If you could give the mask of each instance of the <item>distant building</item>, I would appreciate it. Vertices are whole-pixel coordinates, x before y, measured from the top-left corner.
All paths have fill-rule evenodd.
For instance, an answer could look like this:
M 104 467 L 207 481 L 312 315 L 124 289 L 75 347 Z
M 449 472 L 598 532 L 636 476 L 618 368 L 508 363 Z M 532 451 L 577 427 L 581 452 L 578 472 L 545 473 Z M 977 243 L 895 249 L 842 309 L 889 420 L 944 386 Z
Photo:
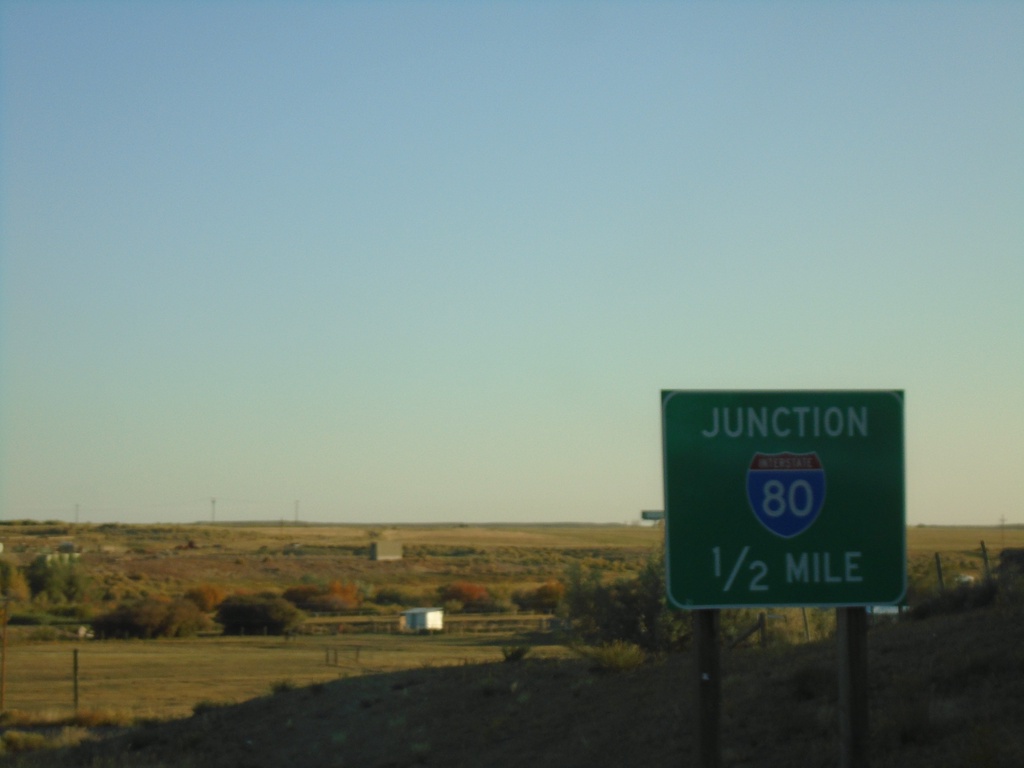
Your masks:
M 403 556 L 403 548 L 401 542 L 395 541 L 376 541 L 371 543 L 370 552 L 370 560 L 377 561 L 401 560 Z
M 416 608 L 403 611 L 400 616 L 399 629 L 403 631 L 418 632 L 443 631 L 443 618 L 444 612 L 442 608 Z

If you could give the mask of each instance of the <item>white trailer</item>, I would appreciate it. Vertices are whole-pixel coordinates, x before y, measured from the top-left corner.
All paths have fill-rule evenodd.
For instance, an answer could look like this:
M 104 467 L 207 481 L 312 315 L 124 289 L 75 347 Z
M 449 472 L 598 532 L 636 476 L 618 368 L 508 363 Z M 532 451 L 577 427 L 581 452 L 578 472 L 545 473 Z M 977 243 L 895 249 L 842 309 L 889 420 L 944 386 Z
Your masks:
M 431 607 L 429 608 L 415 608 L 406 610 L 401 613 L 401 629 L 413 632 L 430 631 L 443 631 L 443 608 Z

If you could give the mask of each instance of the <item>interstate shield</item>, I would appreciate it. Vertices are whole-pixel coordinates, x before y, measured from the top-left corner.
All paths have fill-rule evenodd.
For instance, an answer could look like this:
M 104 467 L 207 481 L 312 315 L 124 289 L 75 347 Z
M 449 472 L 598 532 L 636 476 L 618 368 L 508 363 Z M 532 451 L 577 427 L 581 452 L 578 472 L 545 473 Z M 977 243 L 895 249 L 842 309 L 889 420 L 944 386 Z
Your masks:
M 772 533 L 783 538 L 791 538 L 804 532 L 814 523 L 822 509 L 826 490 L 826 475 L 817 453 L 796 454 L 787 452 L 774 454 L 756 453 L 751 462 L 747 475 L 747 496 L 752 510 L 759 521 Z

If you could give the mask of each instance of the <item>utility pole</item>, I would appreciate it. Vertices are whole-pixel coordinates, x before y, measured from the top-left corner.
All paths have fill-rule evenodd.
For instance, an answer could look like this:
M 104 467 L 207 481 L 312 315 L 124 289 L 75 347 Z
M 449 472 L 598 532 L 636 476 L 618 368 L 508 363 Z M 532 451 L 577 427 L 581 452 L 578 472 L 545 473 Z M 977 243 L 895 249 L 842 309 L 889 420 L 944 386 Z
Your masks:
M 294 520 L 297 525 L 299 518 L 299 502 L 297 499 L 294 504 Z
M 215 521 L 216 497 L 211 498 L 211 523 L 214 523 Z

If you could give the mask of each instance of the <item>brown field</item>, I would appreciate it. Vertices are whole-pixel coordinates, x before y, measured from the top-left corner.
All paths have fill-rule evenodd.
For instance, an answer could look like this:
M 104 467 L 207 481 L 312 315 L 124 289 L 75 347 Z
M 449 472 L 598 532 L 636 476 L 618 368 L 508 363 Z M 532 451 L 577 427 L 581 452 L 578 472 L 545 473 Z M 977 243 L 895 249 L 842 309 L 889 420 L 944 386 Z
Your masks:
M 446 666 L 423 665 L 392 673 L 358 675 L 301 688 L 272 684 L 273 691 L 231 707 L 202 706 L 193 717 L 106 733 L 95 742 L 79 727 L 60 730 L 59 743 L 72 745 L 56 751 L 0 756 L 0 764 L 18 768 L 239 768 L 270 768 L 293 765 L 387 768 L 439 765 L 451 767 L 679 766 L 695 763 L 697 737 L 692 655 L 684 651 L 615 673 L 582 659 L 545 659 Z M 1018 640 L 1024 630 L 1024 603 L 1010 596 L 987 607 L 961 613 L 874 627 L 869 631 L 870 764 L 876 768 L 1016 768 L 1024 763 L 1024 657 Z M 825 768 L 839 763 L 836 643 L 829 642 L 723 651 L 721 738 L 724 766 Z M 10 749 L 41 735 L 12 728 L 3 735 Z
M 932 555 L 936 552 L 944 554 L 958 552 L 980 552 L 980 542 L 984 541 L 990 554 L 996 558 L 1003 548 L 1024 548 L 1024 526 L 988 527 L 919 526 L 908 529 L 908 557 L 921 554 Z
M 276 686 L 302 686 L 354 676 L 400 670 L 500 661 L 502 645 L 531 642 L 515 635 L 471 634 L 406 635 L 388 634 L 283 638 L 214 638 L 40 643 L 14 642 L 9 646 L 5 708 L 25 712 L 72 711 L 74 702 L 73 650 L 79 651 L 79 705 L 81 709 L 122 712 L 135 719 L 189 716 L 197 704 L 236 703 L 269 693 Z M 559 646 L 531 643 L 534 657 L 564 656 L 568 652 Z
M 208 526 L 76 526 L 39 524 L 0 527 L 8 555 L 24 561 L 65 541 L 74 541 L 95 585 L 122 599 L 145 594 L 179 595 L 196 584 L 215 583 L 234 589 L 281 589 L 308 579 L 357 579 L 378 585 L 392 583 L 419 585 L 427 599 L 438 585 L 455 578 L 469 579 L 507 590 L 557 577 L 574 561 L 606 569 L 610 577 L 630 574 L 661 545 L 661 529 L 635 526 Z M 186 640 L 132 641 L 38 641 L 36 628 L 19 626 L 10 630 L 5 707 L 35 712 L 72 706 L 72 649 L 80 650 L 80 706 L 90 708 L 127 710 L 144 717 L 180 716 L 202 701 L 240 701 L 260 695 L 282 682 L 301 685 L 374 672 L 501 659 L 500 646 L 537 641 L 521 636 L 522 626 L 507 631 L 422 637 L 383 633 L 300 636 L 294 639 L 205 637 Z M 1001 547 L 1024 547 L 1024 528 L 918 527 L 908 529 L 908 556 L 911 587 L 921 594 L 936 591 L 934 553 L 941 554 L 947 584 L 959 574 L 981 576 L 980 541 L 986 541 L 994 568 Z M 793 642 L 802 642 L 804 628 L 798 609 L 771 612 L 770 631 Z M 397 538 L 411 554 L 399 562 L 372 563 L 364 551 L 375 538 Z M 828 637 L 833 627 L 831 611 L 813 611 L 811 616 L 810 639 Z M 366 616 L 312 619 L 331 633 L 346 622 L 366 622 Z M 547 637 L 539 655 L 566 654 Z M 378 628 L 394 626 L 393 614 L 378 617 Z M 449 629 L 473 617 L 451 616 Z M 755 615 L 738 617 L 737 626 Z
M 101 612 L 106 604 L 151 595 L 179 596 L 197 584 L 217 584 L 231 591 L 279 590 L 301 583 L 338 579 L 378 585 L 397 584 L 420 590 L 429 605 L 438 586 L 456 579 L 474 580 L 505 593 L 558 577 L 572 560 L 624 574 L 637 567 L 660 544 L 660 530 L 635 526 L 470 526 L 148 525 L 71 525 L 52 523 L 0 526 L 6 556 L 22 564 L 67 542 L 74 543 L 93 590 L 92 611 Z M 384 615 L 311 618 L 309 630 L 329 633 L 291 639 L 202 637 L 194 639 L 142 641 L 38 640 L 55 632 L 30 626 L 10 627 L 5 707 L 26 712 L 69 710 L 73 707 L 72 650 L 79 649 L 79 703 L 82 708 L 128 712 L 134 717 L 159 718 L 187 715 L 198 702 L 236 702 L 264 694 L 277 684 L 305 685 L 348 676 L 413 668 L 501 660 L 501 646 L 530 643 L 536 656 L 564 655 L 568 652 L 545 637 L 523 637 L 522 630 L 535 631 L 543 618 L 510 617 L 511 625 L 464 633 L 464 627 L 482 623 L 472 615 L 448 617 L 448 633 L 435 636 L 394 635 L 397 606 Z M 401 562 L 370 562 L 369 544 L 376 539 L 400 539 L 407 553 Z M 14 605 L 12 613 L 31 613 L 31 607 Z M 68 637 L 78 626 L 70 624 L 58 631 Z M 342 624 L 360 633 L 336 633 Z M 383 632 L 364 633 L 370 625 Z
M 660 530 L 636 526 L 385 526 L 235 525 L 139 526 L 117 525 L 81 526 L 53 525 L 10 525 L 0 529 L 7 555 L 24 564 L 38 553 L 54 551 L 62 542 L 74 542 L 100 599 L 127 599 L 153 594 L 180 595 L 191 586 L 212 582 L 232 590 L 280 590 L 296 584 L 339 579 L 370 584 L 414 585 L 427 592 L 455 579 L 472 579 L 494 587 L 517 588 L 560 576 L 568 562 L 577 561 L 614 572 L 634 569 L 661 544 Z M 407 553 L 403 561 L 372 563 L 368 557 L 371 543 L 378 539 L 400 540 Z

